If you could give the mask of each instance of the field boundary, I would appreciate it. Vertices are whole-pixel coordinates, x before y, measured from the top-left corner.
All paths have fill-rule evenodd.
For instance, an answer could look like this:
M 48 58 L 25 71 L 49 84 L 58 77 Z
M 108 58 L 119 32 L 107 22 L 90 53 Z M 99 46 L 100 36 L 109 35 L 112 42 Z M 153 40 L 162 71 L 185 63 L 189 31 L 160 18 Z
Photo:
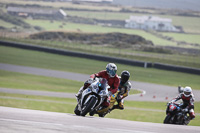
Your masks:
M 77 57 L 91 59 L 95 60 L 112 62 L 117 63 L 134 66 L 137 66 L 147 68 L 152 68 L 167 70 L 181 72 L 187 73 L 200 75 L 200 69 L 187 67 L 171 65 L 167 64 L 157 63 L 146 62 L 133 60 L 118 58 L 111 57 L 99 55 L 90 54 L 81 52 L 77 52 L 66 50 L 59 49 L 46 47 L 44 46 L 38 46 L 31 44 L 27 44 L 19 43 L 8 41 L 4 41 L 0 40 L 0 45 L 5 46 L 14 47 L 24 49 L 39 51 L 56 54 Z

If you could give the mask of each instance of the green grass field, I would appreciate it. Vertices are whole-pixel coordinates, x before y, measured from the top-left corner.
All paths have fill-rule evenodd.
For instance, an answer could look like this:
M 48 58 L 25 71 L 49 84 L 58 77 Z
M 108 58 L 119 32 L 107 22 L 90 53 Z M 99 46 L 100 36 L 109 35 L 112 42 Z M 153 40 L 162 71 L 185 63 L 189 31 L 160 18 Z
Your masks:
M 11 28 L 16 26 L 12 24 L 4 21 L 0 19 L 0 26 L 2 26 L 6 28 Z
M 66 10 L 65 12 L 72 16 L 77 16 L 87 18 L 93 18 L 105 20 L 123 20 L 130 19 L 128 18 L 132 15 L 137 16 L 147 16 L 150 14 L 145 14 L 129 13 L 111 12 L 99 12 L 81 11 L 70 11 Z M 171 18 L 172 20 L 172 24 L 176 26 L 182 26 L 185 32 L 194 33 L 200 33 L 200 25 L 199 27 L 200 18 L 196 17 L 179 16 L 165 15 L 154 14 L 151 16 L 158 16 L 162 18 Z
M 83 32 L 96 33 L 103 33 L 118 32 L 122 33 L 138 35 L 143 37 L 148 40 L 150 40 L 157 46 L 180 46 L 175 43 L 175 42 L 170 41 L 159 38 L 147 32 L 141 30 L 117 28 L 107 27 L 105 27 L 98 25 L 78 24 L 76 23 L 66 23 L 64 26 L 62 21 L 54 21 L 53 23 L 48 20 L 30 20 L 26 19 L 25 21 L 30 24 L 35 26 L 39 26 L 46 30 L 47 31 L 54 31 L 73 32 L 79 32 L 79 31 Z M 173 37 L 175 40 L 180 41 L 184 41 L 190 43 L 195 43 L 199 44 L 199 39 L 200 35 L 199 34 L 193 35 L 195 34 L 191 34 L 173 33 L 160 33 L 166 36 Z M 185 47 L 187 48 L 189 47 L 193 48 L 197 48 L 197 47 L 190 45 L 192 46 L 186 46 L 182 45 L 182 46 L 179 47 Z M 62 28 L 60 27 L 62 24 Z
M 173 38 L 178 41 L 184 41 L 190 43 L 195 43 L 200 44 L 200 34 L 188 34 L 174 33 L 161 33 L 165 36 L 168 36 Z M 196 47 L 199 48 L 200 48 L 200 47 Z
M 39 4 L 37 5 L 44 6 L 58 8 L 67 8 L 82 9 L 98 10 L 108 10 L 108 9 L 112 11 L 118 11 L 122 8 L 117 7 L 103 6 L 98 6 L 82 4 L 74 4 L 67 2 L 66 1 L 63 5 L 63 2 L 49 2 L 41 1 L 37 1 L 37 3 L 35 1 L 19 0 L 14 0 L 16 1 L 10 0 L 0 0 L 1 3 L 5 3 L 10 4 L 10 3 L 14 4 L 27 5 L 25 4 L 32 5 Z
M 59 21 L 55 21 L 52 23 L 48 20 L 29 20 L 27 19 L 24 21 L 30 24 L 35 26 L 39 26 L 43 28 L 47 31 L 58 31 L 73 32 L 82 31 L 80 32 L 97 33 L 103 33 L 118 32 L 130 34 L 140 35 L 141 36 L 148 40 L 150 40 L 156 45 L 161 45 L 165 46 L 167 45 L 172 46 L 176 45 L 176 43 L 162 39 L 159 38 L 151 34 L 141 30 L 125 29 L 118 28 L 106 27 L 101 26 L 97 25 L 80 24 L 74 23 L 67 23 L 66 25 L 62 25 L 62 24 L 63 23 Z M 60 28 L 60 26 L 61 24 L 62 26 L 62 28 Z
M 82 82 L 75 81 L 64 79 L 49 77 L 32 75 L 28 74 L 24 74 L 15 72 L 12 72 L 0 70 L 0 86 L 6 88 L 22 89 L 31 90 L 38 90 L 47 91 L 60 92 L 77 93 L 79 89 L 83 84 Z

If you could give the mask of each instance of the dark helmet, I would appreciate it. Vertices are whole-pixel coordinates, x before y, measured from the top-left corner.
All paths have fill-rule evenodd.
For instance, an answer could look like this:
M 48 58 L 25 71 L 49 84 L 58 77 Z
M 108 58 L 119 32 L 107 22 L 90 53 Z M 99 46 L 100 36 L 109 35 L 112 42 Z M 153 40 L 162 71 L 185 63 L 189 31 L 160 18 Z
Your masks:
M 121 79 L 120 84 L 123 85 L 124 84 L 129 80 L 130 74 L 128 71 L 124 70 L 125 71 L 122 71 L 121 75 Z

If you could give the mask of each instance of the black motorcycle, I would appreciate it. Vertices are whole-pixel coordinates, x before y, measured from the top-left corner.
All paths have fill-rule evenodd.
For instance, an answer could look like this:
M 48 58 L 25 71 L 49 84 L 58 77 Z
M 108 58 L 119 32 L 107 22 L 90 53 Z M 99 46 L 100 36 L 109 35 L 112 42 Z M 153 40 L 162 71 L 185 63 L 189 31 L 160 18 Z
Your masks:
M 181 104 L 172 103 L 168 103 L 167 106 L 166 112 L 166 116 L 163 123 L 166 124 L 175 124 L 184 125 L 188 125 L 190 121 L 190 117 L 186 114 L 188 114 L 188 110 L 187 109 L 183 109 L 181 108 Z

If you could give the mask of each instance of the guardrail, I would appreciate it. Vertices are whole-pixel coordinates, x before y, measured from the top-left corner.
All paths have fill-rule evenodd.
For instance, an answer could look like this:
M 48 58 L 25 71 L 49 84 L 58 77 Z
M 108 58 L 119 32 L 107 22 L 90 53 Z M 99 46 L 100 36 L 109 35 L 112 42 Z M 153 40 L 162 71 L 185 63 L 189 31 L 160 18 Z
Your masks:
M 13 42 L 4 41 L 0 40 L 0 45 L 12 47 L 20 48 L 24 49 L 40 51 L 56 54 L 71 56 L 76 57 L 92 59 L 96 60 L 112 62 L 117 63 L 134 66 L 144 67 L 145 68 L 149 68 L 154 67 L 154 68 L 167 70 L 181 72 L 195 74 L 200 75 L 200 69 L 194 68 L 185 67 L 181 66 L 176 66 L 167 64 L 155 63 L 139 61 L 126 59 L 110 57 L 106 56 L 96 55 L 85 53 L 80 52 L 76 52 L 65 50 L 53 48 L 46 47 L 29 44 L 24 44 Z
M 187 67 L 177 66 L 166 64 L 158 63 L 154 63 L 153 66 L 155 68 L 160 69 L 173 71 L 182 72 L 194 74 L 200 75 L 200 69 L 193 68 Z

